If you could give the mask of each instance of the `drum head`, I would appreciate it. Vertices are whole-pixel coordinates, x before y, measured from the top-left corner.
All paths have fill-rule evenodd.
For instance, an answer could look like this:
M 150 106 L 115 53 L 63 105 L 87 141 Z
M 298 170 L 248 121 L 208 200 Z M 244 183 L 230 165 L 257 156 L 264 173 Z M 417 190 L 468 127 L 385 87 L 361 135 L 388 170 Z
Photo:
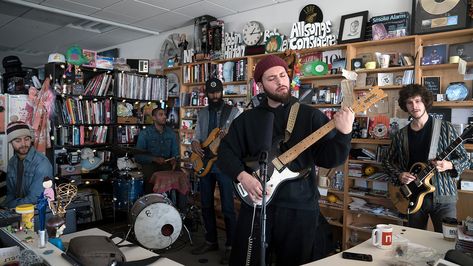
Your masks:
M 169 246 L 176 241 L 180 234 L 182 227 L 182 220 L 177 210 L 171 205 L 164 203 L 154 203 L 142 209 L 135 219 L 134 228 L 135 236 L 138 242 L 145 247 L 151 249 L 163 249 Z

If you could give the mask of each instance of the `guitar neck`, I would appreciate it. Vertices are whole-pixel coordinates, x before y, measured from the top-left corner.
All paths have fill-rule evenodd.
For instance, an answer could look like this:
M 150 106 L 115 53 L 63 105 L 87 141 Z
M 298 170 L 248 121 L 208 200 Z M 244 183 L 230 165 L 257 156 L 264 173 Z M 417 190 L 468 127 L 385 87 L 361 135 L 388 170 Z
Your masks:
M 282 163 L 282 165 L 285 165 L 296 159 L 299 155 L 316 142 L 328 133 L 335 128 L 335 124 L 333 120 L 331 120 L 323 126 L 314 132 L 297 144 L 273 160 L 273 164 L 279 169 L 278 165 L 281 165 L 278 163 Z
M 464 140 L 460 137 L 458 137 L 455 141 L 450 144 L 444 151 L 437 156 L 435 160 L 443 160 L 445 159 L 462 144 Z M 423 177 L 422 178 L 421 181 L 425 181 L 423 180 L 433 171 L 437 169 L 429 163 L 429 166 L 425 168 L 424 169 L 419 175 Z

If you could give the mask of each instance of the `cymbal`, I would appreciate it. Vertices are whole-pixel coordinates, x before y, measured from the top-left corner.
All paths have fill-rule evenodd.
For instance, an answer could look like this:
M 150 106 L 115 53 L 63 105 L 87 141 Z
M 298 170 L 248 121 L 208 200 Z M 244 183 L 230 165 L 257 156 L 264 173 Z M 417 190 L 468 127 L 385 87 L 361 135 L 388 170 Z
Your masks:
M 134 155 L 141 154 L 149 154 L 149 152 L 145 150 L 134 147 L 124 146 L 119 146 L 115 145 L 111 147 L 112 152 L 120 153 L 125 154 L 125 153 Z

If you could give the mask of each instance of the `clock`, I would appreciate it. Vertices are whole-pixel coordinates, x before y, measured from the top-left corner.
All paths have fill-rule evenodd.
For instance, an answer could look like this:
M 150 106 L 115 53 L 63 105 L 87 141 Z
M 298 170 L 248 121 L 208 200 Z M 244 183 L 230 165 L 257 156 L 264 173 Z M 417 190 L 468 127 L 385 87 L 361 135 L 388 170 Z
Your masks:
M 244 25 L 242 33 L 243 33 L 243 41 L 246 45 L 251 46 L 256 45 L 260 42 L 263 37 L 264 28 L 263 28 L 262 24 L 256 21 L 250 21 Z

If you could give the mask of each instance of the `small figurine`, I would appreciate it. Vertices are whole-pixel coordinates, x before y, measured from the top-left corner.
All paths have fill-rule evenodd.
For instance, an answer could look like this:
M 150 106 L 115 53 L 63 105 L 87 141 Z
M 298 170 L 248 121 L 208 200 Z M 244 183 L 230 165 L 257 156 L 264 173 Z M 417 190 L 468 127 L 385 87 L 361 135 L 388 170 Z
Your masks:
M 45 177 L 43 181 L 44 195 L 44 197 L 46 197 L 48 201 L 49 202 L 54 201 L 55 197 L 55 195 L 53 187 L 53 182 L 51 178 L 49 177 Z
M 64 251 L 64 246 L 61 239 L 59 238 L 63 233 L 66 227 L 64 218 L 59 216 L 54 216 L 49 219 L 48 219 L 46 227 L 47 228 L 47 232 L 49 239 L 48 241 L 60 249 Z

